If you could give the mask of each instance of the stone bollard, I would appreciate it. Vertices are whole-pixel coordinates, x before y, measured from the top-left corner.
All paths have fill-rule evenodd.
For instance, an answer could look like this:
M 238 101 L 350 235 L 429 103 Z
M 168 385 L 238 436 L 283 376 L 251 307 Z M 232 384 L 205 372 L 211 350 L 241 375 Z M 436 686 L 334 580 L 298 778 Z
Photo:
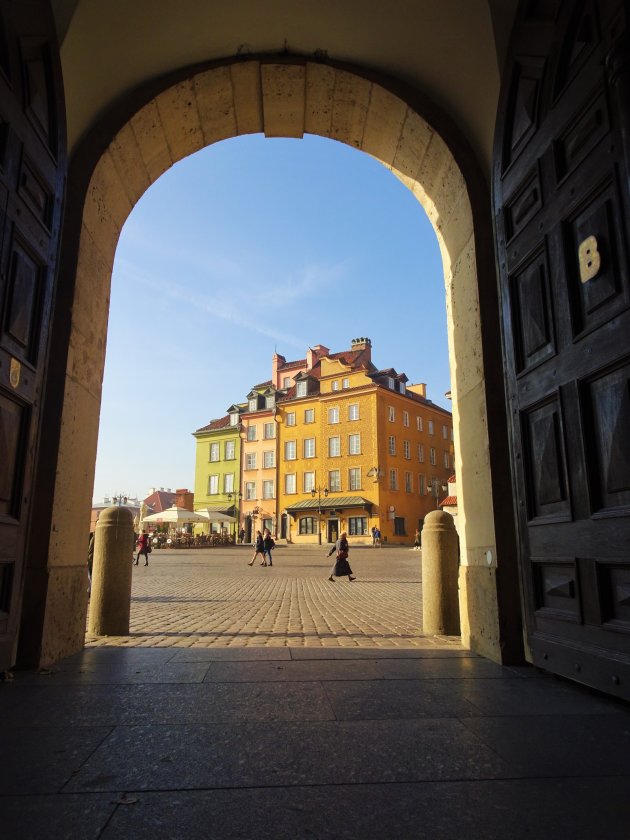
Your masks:
M 460 627 L 458 593 L 458 537 L 452 516 L 444 511 L 435 510 L 429 513 L 425 518 L 422 533 L 422 577 L 423 631 L 425 635 L 460 635 Z
M 133 543 L 134 532 L 132 511 L 123 507 L 109 507 L 100 514 L 95 531 L 93 570 L 88 632 L 94 635 L 127 635 L 129 630 Z

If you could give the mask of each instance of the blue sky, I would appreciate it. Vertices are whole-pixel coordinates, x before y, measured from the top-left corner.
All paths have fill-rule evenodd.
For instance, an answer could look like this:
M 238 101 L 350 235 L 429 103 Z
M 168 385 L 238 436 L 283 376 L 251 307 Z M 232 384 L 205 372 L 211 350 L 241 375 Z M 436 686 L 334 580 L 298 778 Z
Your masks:
M 290 360 L 304 357 L 308 346 L 322 343 L 334 352 L 349 348 L 353 337 L 370 337 L 374 364 L 406 372 L 411 383 L 426 382 L 430 400 L 450 409 L 444 394 L 449 388 L 443 273 L 437 240 L 425 213 L 411 194 L 385 167 L 366 155 L 337 142 L 309 136 L 300 141 L 249 136 L 218 143 L 178 163 L 153 184 L 137 204 L 122 230 L 114 266 L 94 498 L 121 492 L 144 497 L 151 487 L 193 487 L 195 442 L 191 432 L 223 414 L 231 403 L 243 401 L 251 386 L 270 378 L 272 354 L 276 351 Z

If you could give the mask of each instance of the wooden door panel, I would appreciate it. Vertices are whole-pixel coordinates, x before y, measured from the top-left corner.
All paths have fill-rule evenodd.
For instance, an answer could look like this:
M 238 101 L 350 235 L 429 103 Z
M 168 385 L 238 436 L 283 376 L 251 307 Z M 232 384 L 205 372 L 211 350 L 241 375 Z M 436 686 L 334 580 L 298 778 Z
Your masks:
M 52 304 L 66 164 L 63 97 L 58 50 L 49 0 L 0 0 L 0 671 L 10 667 L 14 660 L 30 520 L 30 492 L 41 431 L 38 424 L 46 373 L 50 313 Z
M 621 3 L 564 1 L 553 4 L 522 3 L 513 38 L 511 71 L 506 72 L 497 127 L 494 191 L 506 371 L 520 546 L 520 560 L 529 642 L 536 664 L 630 699 L 630 288 L 628 266 L 628 150 L 605 70 L 605 59 L 618 37 Z

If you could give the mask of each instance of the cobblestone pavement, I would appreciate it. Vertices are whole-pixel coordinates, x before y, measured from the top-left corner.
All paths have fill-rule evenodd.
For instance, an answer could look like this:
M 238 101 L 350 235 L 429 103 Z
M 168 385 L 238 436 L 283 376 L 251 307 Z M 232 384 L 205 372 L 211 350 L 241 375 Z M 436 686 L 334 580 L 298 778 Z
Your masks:
M 327 580 L 333 560 L 326 557 L 327 546 L 295 547 L 283 546 L 275 550 L 273 567 L 247 566 L 253 552 L 249 545 L 205 550 L 162 550 L 151 553 L 149 566 L 134 566 L 129 637 L 86 637 L 87 647 L 108 645 L 154 647 L 237 647 L 252 646 L 281 647 L 414 648 L 459 647 L 459 638 L 427 638 L 422 635 L 421 553 L 408 548 L 354 548 L 350 559 L 357 581 L 342 578 L 332 582 Z

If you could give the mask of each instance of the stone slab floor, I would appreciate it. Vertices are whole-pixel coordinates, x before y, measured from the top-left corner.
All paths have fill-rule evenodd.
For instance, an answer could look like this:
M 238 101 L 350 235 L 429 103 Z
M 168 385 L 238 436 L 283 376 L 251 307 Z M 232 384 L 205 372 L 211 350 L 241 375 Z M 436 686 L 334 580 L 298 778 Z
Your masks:
M 463 650 L 456 639 L 423 639 L 416 623 L 420 586 L 417 554 L 396 550 L 353 552 L 357 583 L 322 581 L 328 563 L 316 549 L 302 555 L 305 568 L 290 570 L 289 551 L 270 569 L 245 567 L 245 548 L 226 558 L 152 556 L 149 568 L 134 568 L 132 636 L 90 640 L 85 650 L 42 673 L 16 672 L 14 680 L 0 684 L 0 838 L 152 838 L 218 838 L 366 838 L 445 838 L 626 840 L 630 835 L 630 707 L 526 666 L 503 668 Z M 205 606 L 197 614 L 194 596 Z

